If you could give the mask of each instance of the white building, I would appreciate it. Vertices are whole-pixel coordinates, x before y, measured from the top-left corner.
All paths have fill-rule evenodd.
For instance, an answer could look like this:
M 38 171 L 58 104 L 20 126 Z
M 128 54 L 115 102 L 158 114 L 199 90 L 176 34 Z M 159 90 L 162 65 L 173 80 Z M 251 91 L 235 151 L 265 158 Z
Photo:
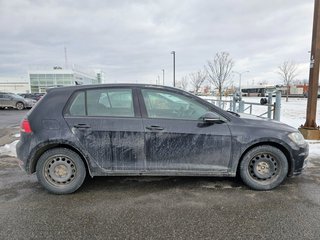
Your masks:
M 63 69 L 59 67 L 55 67 L 55 68 L 47 70 L 29 70 L 28 72 L 30 87 L 30 93 L 46 92 L 47 89 L 55 87 L 68 86 L 80 84 L 82 85 L 91 84 L 100 84 L 102 80 L 101 71 L 99 72 L 100 76 L 93 71 L 89 72 L 82 71 L 77 69 Z
M 19 93 L 28 93 L 29 91 L 29 83 L 27 82 L 0 82 L 0 92 L 4 92 Z
M 22 93 L 28 93 L 29 91 L 29 81 L 28 83 L 27 77 L 20 77 L 4 76 L 0 76 L 0 92 Z

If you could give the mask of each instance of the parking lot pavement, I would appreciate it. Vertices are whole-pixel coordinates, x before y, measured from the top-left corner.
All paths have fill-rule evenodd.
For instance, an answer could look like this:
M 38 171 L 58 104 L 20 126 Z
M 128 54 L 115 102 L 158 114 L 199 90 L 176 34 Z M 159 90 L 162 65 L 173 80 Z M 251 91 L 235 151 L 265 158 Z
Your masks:
M 87 180 L 83 187 L 76 194 L 60 196 L 50 194 L 41 187 L 34 176 L 28 176 L 14 164 L 15 159 L 2 157 L 0 168 L 0 239 L 178 239 L 319 239 L 320 233 L 319 171 L 320 166 L 315 164 L 303 176 L 288 180 L 281 186 L 273 191 L 265 192 L 259 192 L 250 190 L 241 183 L 234 179 L 179 177 L 102 177 Z
M 18 126 L 23 118 L 27 113 L 30 110 L 21 110 L 21 111 L 14 109 L 0 109 L 0 129 L 16 126 Z
M 74 194 L 61 196 L 50 194 L 43 189 L 37 181 L 34 175 L 28 177 L 17 165 L 16 158 L 0 154 L 0 239 L 134 239 L 319 239 L 320 233 L 320 159 L 310 159 L 310 163 L 303 175 L 295 178 L 288 179 L 281 186 L 274 190 L 266 192 L 252 191 L 246 187 L 238 179 L 193 177 L 99 177 L 92 179 L 88 178 L 83 186 Z M 4 140 L 9 142 L 15 139 L 17 128 L 10 128 L 6 133 L 1 130 Z

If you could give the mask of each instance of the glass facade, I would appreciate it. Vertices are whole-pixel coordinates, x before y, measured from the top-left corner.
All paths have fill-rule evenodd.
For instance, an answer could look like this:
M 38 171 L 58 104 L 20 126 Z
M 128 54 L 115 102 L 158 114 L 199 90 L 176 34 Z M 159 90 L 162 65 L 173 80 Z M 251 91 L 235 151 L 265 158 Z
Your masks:
M 46 91 L 47 89 L 55 87 L 60 87 L 65 86 L 76 85 L 76 81 L 79 84 L 95 84 L 99 83 L 99 82 L 96 76 L 91 76 L 70 70 L 57 70 L 53 71 L 48 71 L 48 73 L 42 71 L 41 73 L 39 72 L 29 72 L 30 86 L 31 93 L 47 92 Z

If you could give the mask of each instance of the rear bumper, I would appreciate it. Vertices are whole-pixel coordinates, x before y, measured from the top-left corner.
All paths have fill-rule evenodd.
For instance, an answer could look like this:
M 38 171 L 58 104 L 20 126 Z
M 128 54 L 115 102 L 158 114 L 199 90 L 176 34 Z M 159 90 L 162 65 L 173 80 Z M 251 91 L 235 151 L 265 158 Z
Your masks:
M 16 146 L 16 149 L 17 157 L 19 160 L 19 166 L 28 173 L 31 174 L 29 167 L 28 160 L 28 158 L 30 154 L 30 138 L 23 136 L 26 133 L 21 133 L 21 136 L 19 141 Z

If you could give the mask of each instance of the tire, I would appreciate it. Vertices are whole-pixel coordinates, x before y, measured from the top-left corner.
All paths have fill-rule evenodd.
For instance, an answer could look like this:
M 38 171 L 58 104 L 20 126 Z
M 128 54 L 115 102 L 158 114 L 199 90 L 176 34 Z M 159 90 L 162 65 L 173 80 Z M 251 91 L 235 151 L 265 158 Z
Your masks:
M 67 194 L 75 192 L 83 183 L 86 176 L 86 169 L 84 163 L 81 158 L 78 154 L 68 149 L 64 148 L 57 148 L 46 151 L 44 154 L 42 154 L 37 163 L 36 168 L 36 172 L 38 180 L 45 189 L 52 193 L 57 194 Z
M 23 103 L 21 102 L 17 102 L 16 104 L 16 108 L 19 110 L 23 110 L 25 107 Z
M 283 182 L 287 175 L 288 171 L 288 162 L 286 157 L 283 152 L 279 149 L 275 147 L 267 145 L 263 145 L 254 148 L 247 152 L 244 156 L 240 164 L 240 174 L 241 178 L 246 185 L 255 190 L 270 190 L 278 186 Z

